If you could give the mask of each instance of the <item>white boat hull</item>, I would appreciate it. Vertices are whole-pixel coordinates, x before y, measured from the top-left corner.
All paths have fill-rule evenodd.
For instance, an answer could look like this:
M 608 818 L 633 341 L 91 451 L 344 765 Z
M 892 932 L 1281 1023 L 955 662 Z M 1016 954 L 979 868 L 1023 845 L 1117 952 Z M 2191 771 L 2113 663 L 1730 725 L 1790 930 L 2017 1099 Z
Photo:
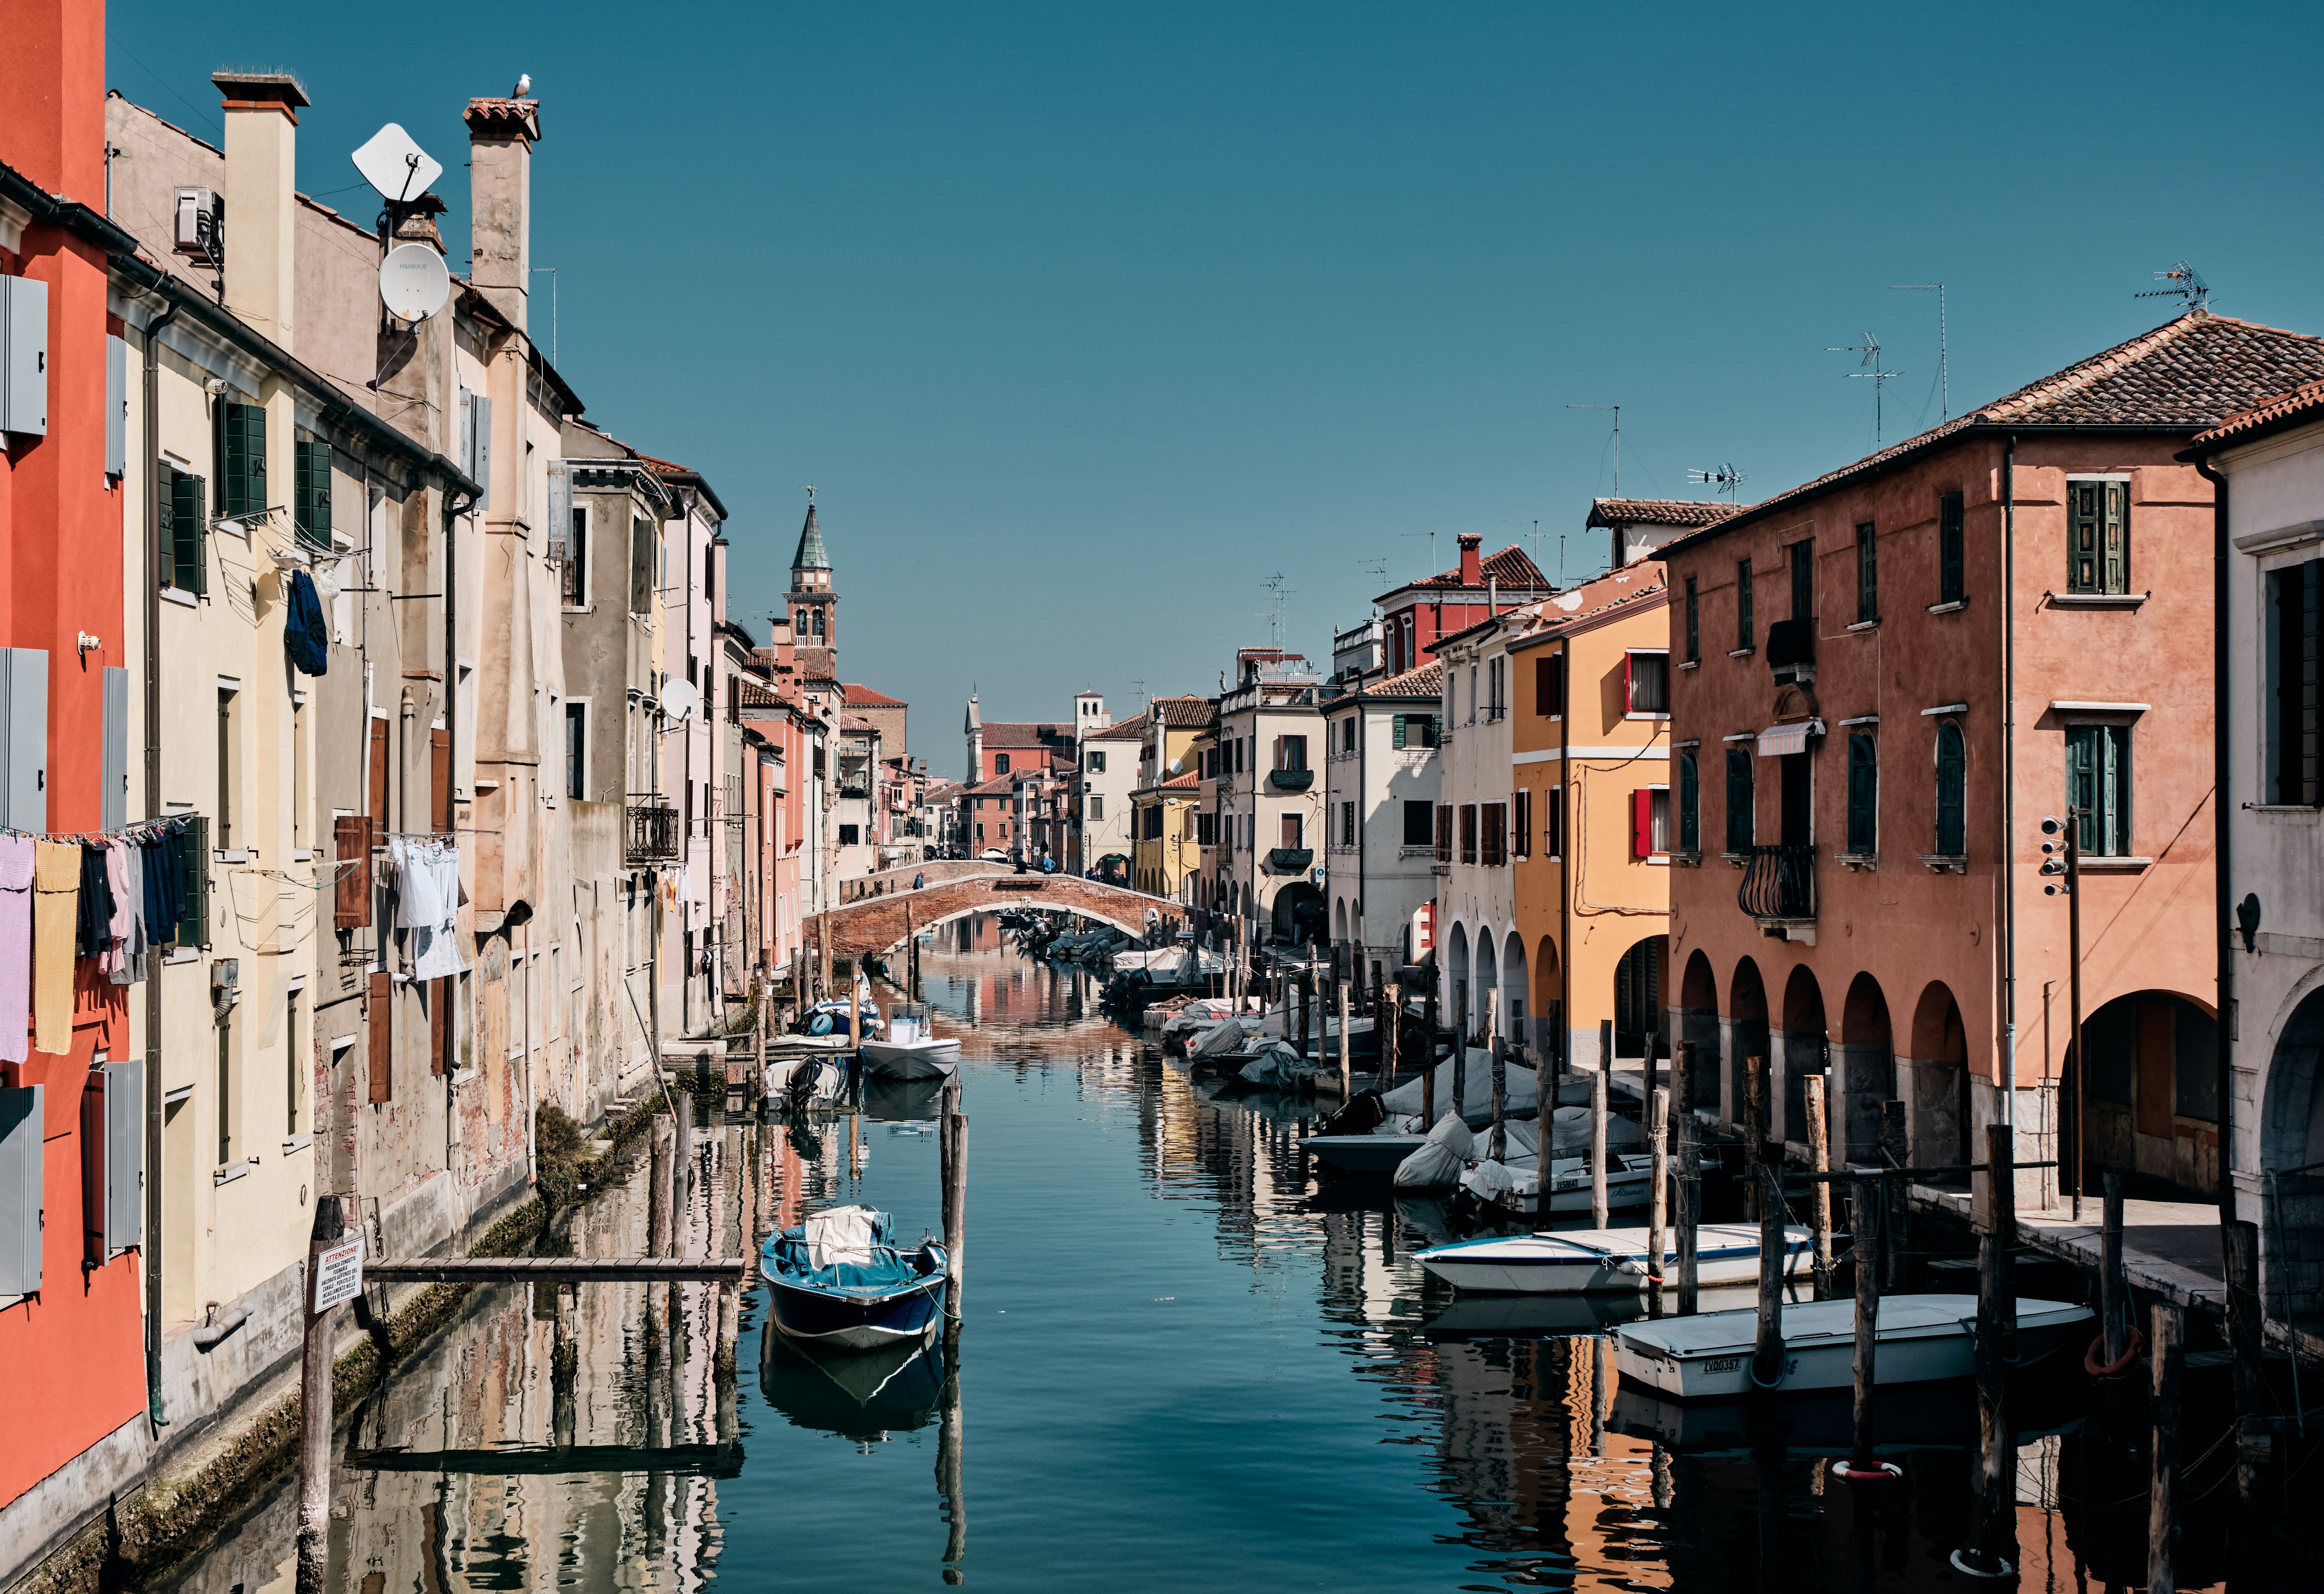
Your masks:
M 878 1075 L 908 1082 L 948 1077 L 956 1070 L 961 1046 L 956 1038 L 926 1038 L 908 1041 L 864 1040 L 860 1049 L 867 1067 Z
M 1761 1392 L 1752 1368 L 1757 1334 L 1756 1312 L 1748 1309 L 1627 1325 L 1617 1331 L 1616 1360 L 1622 1377 L 1678 1400 L 1733 1400 Z M 1903 1295 L 1882 1299 L 1877 1326 L 1877 1382 L 1881 1387 L 1962 1379 L 1972 1375 L 1975 1295 Z M 1854 1301 L 1839 1300 L 1784 1306 L 1784 1360 L 1767 1393 L 1827 1391 L 1853 1387 Z M 2086 1308 L 2063 1303 L 2022 1300 L 2017 1303 L 2016 1347 L 2021 1367 L 2089 1334 L 2093 1317 Z
M 1647 1285 L 1648 1232 L 1643 1227 L 1594 1230 L 1574 1230 L 1462 1241 L 1422 1251 L 1416 1258 L 1427 1272 L 1465 1292 L 1494 1294 L 1557 1294 L 1637 1293 Z M 1698 1231 L 1698 1283 L 1705 1286 L 1755 1281 L 1759 1274 L 1760 1236 L 1755 1225 L 1706 1225 Z M 1812 1269 L 1810 1230 L 1803 1224 L 1786 1227 L 1786 1275 L 1802 1274 Z M 1663 1276 L 1667 1286 L 1675 1283 L 1678 1252 L 1674 1243 L 1667 1247 Z

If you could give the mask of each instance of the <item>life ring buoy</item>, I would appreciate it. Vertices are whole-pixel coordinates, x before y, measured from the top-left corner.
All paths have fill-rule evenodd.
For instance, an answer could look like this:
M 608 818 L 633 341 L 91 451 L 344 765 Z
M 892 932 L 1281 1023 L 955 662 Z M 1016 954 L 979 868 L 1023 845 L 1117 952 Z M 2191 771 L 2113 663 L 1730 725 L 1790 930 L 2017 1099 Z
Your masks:
M 2100 1359 L 2104 1352 L 2104 1339 L 2102 1333 L 2092 1341 L 2085 1353 L 2084 1365 L 2086 1372 L 2094 1378 L 2112 1378 L 2120 1377 L 2134 1364 L 2145 1347 L 2143 1331 L 2133 1326 L 2124 1354 L 2118 1360 L 2110 1365 L 2102 1364 Z

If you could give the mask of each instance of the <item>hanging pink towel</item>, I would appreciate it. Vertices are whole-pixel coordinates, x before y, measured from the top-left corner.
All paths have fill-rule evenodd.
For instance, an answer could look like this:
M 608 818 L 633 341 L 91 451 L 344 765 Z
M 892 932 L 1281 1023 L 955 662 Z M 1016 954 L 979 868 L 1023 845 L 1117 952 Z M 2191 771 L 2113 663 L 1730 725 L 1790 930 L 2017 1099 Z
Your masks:
M 0 835 L 0 1062 L 23 1063 L 29 1050 L 32 893 L 35 844 L 28 839 Z

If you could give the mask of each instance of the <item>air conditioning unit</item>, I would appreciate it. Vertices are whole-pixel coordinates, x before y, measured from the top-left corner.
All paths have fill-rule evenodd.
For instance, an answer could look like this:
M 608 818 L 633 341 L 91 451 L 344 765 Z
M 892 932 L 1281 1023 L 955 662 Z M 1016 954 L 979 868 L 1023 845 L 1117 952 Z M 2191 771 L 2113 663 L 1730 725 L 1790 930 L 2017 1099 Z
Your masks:
M 198 259 L 215 261 L 222 258 L 223 227 L 223 204 L 221 195 L 207 187 L 180 187 L 175 189 L 174 229 L 174 252 Z

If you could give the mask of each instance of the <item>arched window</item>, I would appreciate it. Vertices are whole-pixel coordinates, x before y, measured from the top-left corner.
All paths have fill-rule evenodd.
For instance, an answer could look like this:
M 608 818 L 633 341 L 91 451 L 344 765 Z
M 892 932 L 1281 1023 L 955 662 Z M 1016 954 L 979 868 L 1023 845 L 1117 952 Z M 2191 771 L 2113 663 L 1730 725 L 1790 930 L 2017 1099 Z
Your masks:
M 1699 798 L 1699 779 L 1696 758 L 1691 751 L 1680 754 L 1678 775 L 1679 829 L 1678 851 L 1695 854 L 1700 852 Z
M 1938 856 L 1957 857 L 1965 855 L 1965 805 L 1966 761 L 1964 740 L 1956 723 L 1945 722 L 1937 730 L 1935 765 L 1936 774 L 1934 851 Z
M 1727 752 L 1726 849 L 1730 854 L 1748 852 L 1754 838 L 1752 754 L 1747 748 L 1730 746 Z
M 1868 856 L 1877 852 L 1877 769 L 1876 743 L 1870 733 L 1856 733 L 1849 737 L 1847 850 L 1851 855 Z

